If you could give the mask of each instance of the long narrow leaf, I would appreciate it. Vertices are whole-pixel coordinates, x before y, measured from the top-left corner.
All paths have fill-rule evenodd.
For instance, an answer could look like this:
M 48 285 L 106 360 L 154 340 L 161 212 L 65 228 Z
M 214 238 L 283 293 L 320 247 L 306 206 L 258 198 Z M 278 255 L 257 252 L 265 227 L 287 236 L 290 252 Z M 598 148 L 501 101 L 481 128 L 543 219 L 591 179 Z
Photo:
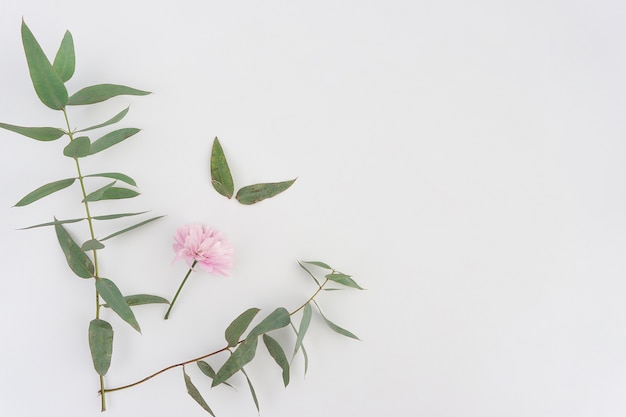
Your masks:
M 358 285 L 349 275 L 344 274 L 335 272 L 336 273 L 328 274 L 325 277 L 330 280 L 342 285 L 349 287 L 358 289 L 363 291 L 363 288 Z
M 149 304 L 169 304 L 168 300 L 162 297 L 148 294 L 136 294 L 134 295 L 124 296 L 124 299 L 127 305 L 130 307 Z M 102 307 L 110 308 L 111 307 L 107 304 L 103 304 Z
M 276 329 L 282 328 L 290 324 L 290 316 L 288 311 L 284 307 L 280 307 L 276 309 L 256 326 L 251 330 L 247 337 L 247 338 L 253 338 L 260 335 Z
M 69 105 L 83 105 L 96 103 L 104 101 L 116 96 L 123 95 L 130 95 L 141 96 L 150 94 L 150 92 L 139 90 L 121 85 L 109 84 L 98 84 L 100 85 L 95 85 L 84 88 L 72 95 L 67 103 Z
M 308 268 L 306 268 L 302 262 L 298 261 L 299 266 L 305 271 L 306 271 L 309 276 L 314 280 L 317 285 L 317 286 L 321 288 L 321 285 L 317 278 L 312 274 Z
M 108 220 L 126 217 L 139 215 L 147 213 L 147 211 L 143 211 L 145 212 L 126 213 L 114 214 L 109 215 L 93 216 L 92 218 L 95 220 Z
M 74 73 L 75 67 L 75 55 L 73 39 L 70 32 L 66 31 L 52 66 L 63 82 L 67 82 L 71 78 Z
M 90 322 L 89 329 L 89 343 L 93 364 L 96 371 L 99 375 L 104 376 L 107 372 L 110 366 L 112 354 L 112 346 L 114 333 L 110 323 L 100 319 L 95 319 Z
M 245 377 L 252 396 L 254 402 L 258 413 L 260 413 L 260 409 L 258 399 L 253 385 L 249 377 L 244 368 L 242 368 L 241 371 Z
M 297 337 L 292 358 L 295 356 L 302 345 L 305 335 L 309 327 L 311 321 L 312 315 L 312 309 L 309 303 L 307 303 L 304 308 L 298 331 L 297 332 Z
M 292 180 L 274 183 L 263 183 L 247 186 L 240 189 L 237 193 L 236 198 L 241 204 L 250 205 L 275 196 L 288 189 L 297 179 Z
M 204 374 L 211 379 L 215 379 L 216 373 L 214 370 L 207 362 L 203 361 L 198 361 L 197 364 L 198 367 L 203 373 Z M 232 385 L 227 382 L 223 382 L 223 384 L 228 386 L 234 389 Z
M 97 125 L 91 126 L 87 128 L 76 131 L 78 132 L 83 132 L 93 130 L 111 125 L 120 121 L 125 117 L 129 110 L 129 107 L 126 108 L 114 116 L 110 119 L 102 123 Z
M 134 135 L 140 131 L 140 129 L 134 128 L 124 128 L 109 133 L 98 139 L 91 144 L 91 148 L 90 153 L 92 155 L 102 151 L 121 142 Z
M 316 305 L 320 314 L 328 326 L 334 331 L 344 336 L 358 340 L 360 340 L 358 337 L 349 331 L 337 325 L 325 317 L 325 316 L 322 312 L 318 304 L 314 301 Z
M 83 201 L 93 201 L 112 200 L 134 198 L 140 194 L 136 191 L 124 188 L 116 187 L 110 187 L 105 190 L 97 196 L 89 196 Z
M 70 186 L 75 182 L 75 177 L 56 181 L 44 185 L 36 189 L 25 196 L 19 201 L 14 205 L 17 207 L 25 206 L 34 202 L 44 197 L 54 193 Z
M 183 367 L 184 379 L 188 394 L 206 411 L 211 415 L 215 417 L 215 415 L 202 396 L 196 386 L 195 386 L 186 372 L 184 366 Z
M 265 345 L 269 352 L 272 357 L 281 368 L 282 370 L 282 376 L 285 388 L 289 384 L 290 376 L 290 368 L 289 363 L 283 349 L 278 342 L 273 338 L 266 334 L 263 334 L 263 340 Z
M 58 220 L 51 222 L 44 223 L 26 227 L 19 229 L 20 230 L 26 230 L 40 227 L 53 226 L 59 224 L 74 223 L 86 220 L 86 218 L 77 218 L 79 219 Z
M 130 325 L 136 330 L 141 333 L 140 327 L 134 315 L 117 286 L 110 280 L 105 278 L 98 278 L 96 281 L 96 288 L 101 297 L 108 305 L 119 317 Z
M 230 199 L 234 193 L 234 186 L 232 176 L 227 161 L 220 143 L 216 136 L 213 143 L 210 161 L 210 168 L 212 183 L 215 190 L 222 195 Z
M 100 241 L 104 241 L 109 239 L 120 235 L 127 232 L 161 218 L 165 216 L 158 216 L 141 222 L 132 226 L 126 228 L 105 237 L 106 238 L 99 239 Z
M 229 325 L 225 331 L 225 338 L 228 344 L 228 346 L 233 347 L 237 345 L 242 335 L 248 327 L 251 322 L 260 310 L 257 308 L 250 308 L 241 314 Z
M 258 340 L 257 336 L 256 337 L 248 338 L 242 343 L 238 347 L 222 366 L 217 373 L 211 385 L 214 387 L 226 381 L 233 375 L 239 371 L 254 358 L 256 351 Z
M 95 174 L 85 175 L 85 177 L 98 177 L 111 178 L 119 180 L 133 186 L 137 185 L 135 181 L 130 177 L 124 174 L 115 172 L 112 172 L 108 173 L 101 173 Z
M 52 141 L 58 139 L 66 133 L 62 130 L 57 128 L 51 127 L 25 127 L 8 124 L 4 123 L 0 123 L 0 128 L 8 130 L 39 141 Z
M 94 271 L 95 269 L 93 263 L 89 257 L 77 244 L 62 225 L 58 223 L 54 225 L 57 238 L 64 254 L 69 267 L 76 275 L 82 278 L 90 278 L 94 276 Z
M 83 202 L 92 202 L 102 200 L 105 192 L 106 191 L 111 188 L 115 185 L 116 181 L 112 181 L 114 182 L 109 183 L 102 187 L 92 192 L 85 197 L 82 201 Z

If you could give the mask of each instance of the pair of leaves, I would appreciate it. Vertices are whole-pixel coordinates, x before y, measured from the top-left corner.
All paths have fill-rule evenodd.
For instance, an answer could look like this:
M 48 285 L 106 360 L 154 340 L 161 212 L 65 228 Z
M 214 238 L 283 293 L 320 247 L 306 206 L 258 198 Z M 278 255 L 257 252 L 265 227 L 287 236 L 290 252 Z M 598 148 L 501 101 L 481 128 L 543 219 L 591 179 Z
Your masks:
M 139 195 L 138 191 L 131 190 L 126 188 L 114 187 L 116 180 L 87 195 L 83 200 L 83 202 L 92 202 L 105 200 L 133 198 Z
M 224 153 L 218 138 L 215 138 L 213 143 L 210 164 L 212 184 L 215 190 L 220 194 L 230 199 L 234 193 L 234 184 L 230 170 Z M 236 198 L 241 204 L 250 205 L 275 196 L 288 189 L 296 180 L 292 180 L 273 183 L 262 183 L 246 186 L 237 191 Z

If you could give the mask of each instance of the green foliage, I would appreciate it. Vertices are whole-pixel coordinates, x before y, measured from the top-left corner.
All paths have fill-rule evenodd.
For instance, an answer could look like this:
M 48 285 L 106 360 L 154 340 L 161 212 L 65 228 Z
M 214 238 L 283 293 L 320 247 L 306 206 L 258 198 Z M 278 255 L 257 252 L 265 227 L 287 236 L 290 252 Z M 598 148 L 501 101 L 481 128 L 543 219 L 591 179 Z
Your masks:
M 123 213 L 107 215 L 93 216 L 92 219 L 97 220 L 110 220 L 125 217 L 134 216 L 144 214 L 147 212 L 145 211 L 143 212 L 127 213 Z
M 93 251 L 102 249 L 106 246 L 100 242 L 96 239 L 90 239 L 83 243 L 81 247 L 82 250 L 86 252 L 89 251 Z
M 248 327 L 251 322 L 260 310 L 257 308 L 250 308 L 241 314 L 229 325 L 225 331 L 225 338 L 227 342 L 229 347 L 233 347 L 238 344 L 242 335 Z
M 236 198 L 241 204 L 250 205 L 275 196 L 286 190 L 294 183 L 296 179 L 274 183 L 263 183 L 247 186 L 240 189 L 237 193 Z
M 326 275 L 325 278 L 342 285 L 362 290 L 364 289 L 358 285 L 351 277 L 351 276 L 336 272 Z
M 73 39 L 70 32 L 66 31 L 53 63 L 53 68 L 59 76 L 62 82 L 66 82 L 71 78 L 74 73 L 75 67 L 75 56 Z
M 113 173 L 101 173 L 95 174 L 85 175 L 86 179 L 88 177 L 100 177 L 111 178 L 119 180 L 133 186 L 137 185 L 135 181 L 130 177 L 126 175 L 125 174 L 112 172 Z
M 317 261 L 303 261 L 303 263 L 304 263 L 320 267 L 325 269 L 332 270 L 332 268 L 327 264 L 323 262 Z
M 210 169 L 212 181 L 212 184 L 216 191 L 222 195 L 230 199 L 234 193 L 234 186 L 232 176 L 221 145 L 217 137 L 214 139 L 210 162 Z
M 289 363 L 283 349 L 277 341 L 268 335 L 264 333 L 263 338 L 264 343 L 270 354 L 281 368 L 283 381 L 285 387 L 289 384 L 290 374 L 290 368 Z
M 58 139 L 66 133 L 62 130 L 57 128 L 51 127 L 27 127 L 17 126 L 9 124 L 4 123 L 0 123 L 0 128 L 2 128 L 28 137 L 36 140 L 43 141 L 52 141 Z
M 71 96 L 67 102 L 68 105 L 85 105 L 92 104 L 104 101 L 116 96 L 123 95 L 128 95 L 141 96 L 151 94 L 150 92 L 139 90 L 121 85 L 109 84 L 98 84 L 100 85 L 95 85 L 84 88 Z
M 76 275 L 82 278 L 90 278 L 94 276 L 94 265 L 89 257 L 77 244 L 61 224 L 56 224 L 54 225 L 57 238 L 65 256 L 69 267 Z
M 325 317 L 325 316 L 322 312 L 318 304 L 314 301 L 317 307 L 320 314 L 327 325 L 334 331 L 344 336 L 358 340 L 360 340 L 358 337 L 349 331 L 337 325 Z
M 297 332 L 297 337 L 292 358 L 296 355 L 298 351 L 302 346 L 303 341 L 310 324 L 312 316 L 312 309 L 309 302 L 303 307 L 303 312 L 298 331 Z
M 246 338 L 247 339 L 253 338 L 262 334 L 285 327 L 290 324 L 290 315 L 288 311 L 283 307 L 279 307 L 272 312 L 268 316 L 252 329 Z
M 184 366 L 183 367 L 184 379 L 188 394 L 206 411 L 211 415 L 215 417 L 215 415 L 198 390 L 191 380 L 191 379 L 186 372 Z
M 53 226 L 59 224 L 74 223 L 86 220 L 86 218 L 78 218 L 78 219 L 56 220 L 52 222 L 48 222 L 27 227 L 19 229 L 20 230 L 26 230 L 40 227 Z
M 111 280 L 104 278 L 98 278 L 96 281 L 96 289 L 102 298 L 108 305 L 119 317 L 130 325 L 136 330 L 141 333 L 140 327 L 132 311 L 118 288 Z
M 254 358 L 258 342 L 258 337 L 248 337 L 245 341 L 240 344 L 219 370 L 213 380 L 212 385 L 214 387 L 226 381 L 233 375 L 238 372 L 248 363 Z
M 94 141 L 91 145 L 90 155 L 92 155 L 102 151 L 123 141 L 134 135 L 140 131 L 140 129 L 134 128 L 124 128 L 109 133 Z
M 54 193 L 68 187 L 72 185 L 76 179 L 74 178 L 69 178 L 67 179 L 59 180 L 44 185 L 36 189 L 25 196 L 19 201 L 15 205 L 15 207 L 20 207 L 25 206 L 34 202 L 44 197 Z
M 259 404 L 255 389 L 247 373 L 244 368 L 241 368 L 241 371 L 245 377 L 254 402 L 258 413 L 259 412 L 260 412 Z
M 101 189 L 93 193 L 88 195 L 83 201 L 90 201 L 90 202 L 106 200 L 122 199 L 133 198 L 140 194 L 136 191 L 124 188 L 110 186 L 103 190 Z
M 130 231 L 154 221 L 163 217 L 165 216 L 157 216 L 141 222 L 129 227 L 125 228 L 107 236 L 98 240 L 103 241 L 104 241 Z
M 85 136 L 81 137 L 78 137 L 73 140 L 64 148 L 63 153 L 66 156 L 73 158 L 79 158 L 87 156 L 90 154 L 90 149 L 91 143 L 89 138 Z
M 96 371 L 99 375 L 104 376 L 107 372 L 110 366 L 112 354 L 113 335 L 114 335 L 113 329 L 109 323 L 100 319 L 95 319 L 90 322 L 89 329 L 89 343 L 93 364 Z
M 129 106 L 114 116 L 110 119 L 100 124 L 95 125 L 84 129 L 79 130 L 76 132 L 83 132 L 93 130 L 111 125 L 120 121 L 125 117 L 129 110 Z

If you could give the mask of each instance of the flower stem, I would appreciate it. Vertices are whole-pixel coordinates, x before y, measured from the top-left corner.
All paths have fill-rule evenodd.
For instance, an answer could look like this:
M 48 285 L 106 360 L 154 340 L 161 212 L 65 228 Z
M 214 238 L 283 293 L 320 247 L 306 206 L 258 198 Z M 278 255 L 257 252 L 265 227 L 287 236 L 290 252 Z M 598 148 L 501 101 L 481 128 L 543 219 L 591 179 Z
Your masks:
M 194 260 L 192 264 L 184 278 L 181 283 L 164 317 L 164 320 L 167 320 L 169 316 L 173 306 L 179 295 L 182 289 L 188 278 L 193 270 L 194 266 L 197 264 L 197 260 Z

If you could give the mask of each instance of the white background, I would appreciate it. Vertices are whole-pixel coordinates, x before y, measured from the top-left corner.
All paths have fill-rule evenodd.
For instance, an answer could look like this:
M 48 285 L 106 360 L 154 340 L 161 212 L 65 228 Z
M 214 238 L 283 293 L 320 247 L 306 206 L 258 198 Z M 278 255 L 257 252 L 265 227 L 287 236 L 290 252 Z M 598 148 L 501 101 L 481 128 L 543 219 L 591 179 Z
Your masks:
M 113 364 L 106 379 L 109 386 L 129 383 L 163 367 L 223 347 L 223 328 L 245 308 L 297 307 L 315 290 L 295 260 L 320 259 L 351 275 L 368 290 L 324 293 L 319 300 L 328 317 L 360 336 L 361 343 L 333 333 L 316 317 L 306 341 L 311 365 L 305 379 L 301 356 L 293 362 L 292 385 L 283 390 L 279 369 L 262 349 L 248 371 L 257 388 L 263 416 L 474 416 L 479 417 L 626 416 L 625 210 L 626 10 L 623 1 L 318 1 L 314 2 L 118 1 L 101 2 L 4 0 L 0 17 L 0 121 L 20 125 L 63 126 L 62 116 L 39 103 L 30 84 L 19 35 L 22 15 L 50 57 L 68 28 L 75 37 L 77 72 L 67 86 L 71 93 L 90 84 L 117 83 L 155 92 L 147 97 L 120 97 L 90 108 L 69 111 L 73 128 L 99 123 L 131 104 L 131 111 L 119 127 L 141 127 L 143 132 L 106 152 L 83 160 L 85 172 L 121 171 L 138 180 L 141 198 L 92 206 L 100 212 L 144 210 L 167 218 L 111 241 L 100 257 L 102 274 L 114 280 L 125 294 L 147 292 L 171 298 L 187 267 L 172 263 L 172 234 L 182 224 L 199 221 L 220 229 L 235 244 L 237 261 L 230 279 L 194 273 L 168 322 L 162 321 L 163 306 L 136 307 L 143 336 L 106 311 L 116 331 Z M 63 141 L 40 143 L 3 130 L 0 134 L 0 257 L 2 290 L 0 297 L 0 414 L 4 416 L 99 416 L 98 382 L 87 349 L 87 325 L 94 315 L 93 284 L 70 273 L 51 228 L 16 231 L 31 224 L 83 215 L 78 188 L 72 187 L 24 208 L 11 208 L 24 194 L 47 182 L 75 175 L 72 161 L 62 156 Z M 108 396 L 109 416 L 203 416 L 205 412 L 187 396 L 179 368 L 140 386 Z M 222 198 L 210 188 L 208 166 L 211 140 L 220 137 L 238 186 L 299 177 L 293 188 L 280 196 L 250 207 Z M 233 378 L 237 391 L 215 388 L 191 365 L 187 370 L 218 416 L 256 416 L 244 379 Z M 97 223 L 100 236 L 132 223 Z M 70 231 L 86 240 L 85 225 L 77 224 Z M 294 343 L 287 333 L 280 340 Z

